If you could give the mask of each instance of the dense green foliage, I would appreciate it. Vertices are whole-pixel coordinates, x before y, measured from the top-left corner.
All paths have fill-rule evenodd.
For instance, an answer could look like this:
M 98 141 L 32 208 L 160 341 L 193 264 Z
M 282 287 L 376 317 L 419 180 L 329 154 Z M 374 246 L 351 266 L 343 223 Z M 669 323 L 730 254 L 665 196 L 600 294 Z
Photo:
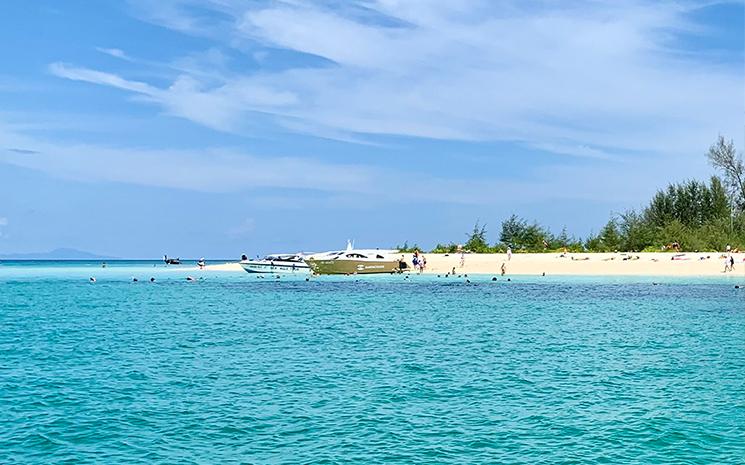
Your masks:
M 402 253 L 412 253 L 417 251 L 421 251 L 422 249 L 416 244 L 409 246 L 408 241 L 401 245 L 397 245 L 396 244 L 395 249 L 399 250 Z
M 723 250 L 727 244 L 740 248 L 745 247 L 745 230 L 743 226 L 745 215 L 730 207 L 731 201 L 719 177 L 712 177 L 709 183 L 690 181 L 680 184 L 673 184 L 655 194 L 647 207 L 640 212 L 630 211 L 610 220 L 597 236 L 591 236 L 585 243 L 586 249 L 594 251 L 644 251 L 677 250 L 677 244 L 682 251 Z
M 730 208 L 730 199 L 719 177 L 712 177 L 709 183 L 690 181 L 680 184 L 671 184 L 665 189 L 657 192 L 647 207 L 640 212 L 630 211 L 610 219 L 597 235 L 592 235 L 583 243 L 587 251 L 660 251 L 664 250 L 701 251 L 723 250 L 728 244 L 738 248 L 745 248 L 745 215 Z
M 709 251 L 722 250 L 728 245 L 745 251 L 745 166 L 741 157 L 736 154 L 733 143 L 720 136 L 706 154 L 710 162 L 724 177 L 712 176 L 708 183 L 694 180 L 672 185 L 657 192 L 646 207 L 639 211 L 631 210 L 611 217 L 597 234 L 592 234 L 583 241 L 569 236 L 565 227 L 558 236 L 536 222 L 531 223 L 514 214 L 502 222 L 498 241 L 490 246 L 486 225 L 481 225 L 478 221 L 462 246 L 456 243 L 439 244 L 431 251 L 435 253 L 452 253 L 462 250 L 475 253 L 498 253 L 510 248 L 515 252 L 570 251 L 608 252 L 619 251 Z M 405 244 L 401 251 L 413 251 L 419 247 L 410 248 Z
M 492 251 L 489 245 L 486 237 L 487 233 L 486 229 L 486 225 L 479 225 L 479 222 L 477 221 L 468 239 L 464 245 L 464 248 L 475 253 L 488 253 Z
M 688 227 L 699 227 L 721 218 L 728 218 L 730 214 L 730 209 L 726 191 L 718 177 L 712 177 L 709 185 L 693 180 L 683 184 L 672 184 L 664 191 L 659 191 L 653 198 L 650 204 L 644 212 L 646 221 L 657 227 L 663 227 L 675 220 Z
M 433 248 L 431 252 L 434 253 L 454 253 L 458 251 L 458 244 L 454 243 L 450 242 L 452 243 L 444 244 L 439 244 L 439 243 Z
M 550 248 L 554 239 L 550 232 L 537 223 L 528 224 L 528 222 L 513 214 L 513 215 L 503 222 L 500 237 L 501 244 L 510 247 L 514 249 L 535 251 Z

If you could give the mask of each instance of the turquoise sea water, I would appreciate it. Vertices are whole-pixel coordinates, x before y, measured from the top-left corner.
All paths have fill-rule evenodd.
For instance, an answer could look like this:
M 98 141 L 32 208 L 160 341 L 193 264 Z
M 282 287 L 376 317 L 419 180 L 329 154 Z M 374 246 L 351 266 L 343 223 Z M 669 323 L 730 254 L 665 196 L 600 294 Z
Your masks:
M 466 279 L 413 276 L 260 279 L 244 273 L 204 272 L 140 262 L 115 262 L 103 270 L 98 262 L 58 263 L 0 263 L 0 463 L 218 463 L 293 464 L 297 463 L 714 464 L 745 464 L 745 290 L 733 287 L 745 279 L 699 279 L 516 277 L 491 282 L 491 276 L 472 276 Z M 185 275 L 203 279 L 187 283 Z

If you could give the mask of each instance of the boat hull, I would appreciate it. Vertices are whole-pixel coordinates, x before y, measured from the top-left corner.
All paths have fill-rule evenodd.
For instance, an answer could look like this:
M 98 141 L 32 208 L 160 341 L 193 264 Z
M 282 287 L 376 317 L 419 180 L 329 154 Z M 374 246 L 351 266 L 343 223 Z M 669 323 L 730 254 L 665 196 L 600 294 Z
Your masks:
M 352 260 L 324 260 L 308 259 L 306 261 L 315 275 L 316 274 L 366 274 L 391 273 L 400 272 L 398 260 L 374 261 Z

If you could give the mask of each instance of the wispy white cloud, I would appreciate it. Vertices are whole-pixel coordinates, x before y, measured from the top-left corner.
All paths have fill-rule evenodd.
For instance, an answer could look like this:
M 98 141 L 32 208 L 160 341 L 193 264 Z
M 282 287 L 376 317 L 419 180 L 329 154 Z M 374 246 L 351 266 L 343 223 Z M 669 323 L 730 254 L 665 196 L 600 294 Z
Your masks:
M 438 175 L 419 173 L 412 179 L 409 173 L 387 168 L 361 164 L 327 162 L 308 157 L 270 157 L 253 154 L 234 148 L 216 148 L 200 150 L 178 150 L 71 143 L 60 141 L 48 142 L 10 128 L 0 122 L 0 138 L 17 147 L 24 147 L 23 151 L 0 150 L 0 163 L 38 171 L 53 177 L 89 183 L 119 183 L 213 193 L 251 192 L 250 206 L 283 210 L 322 208 L 390 208 L 418 202 L 471 205 L 518 205 L 544 201 L 548 195 L 554 203 L 576 199 L 590 201 L 602 197 L 621 202 L 634 202 L 650 193 L 639 186 L 657 186 L 666 177 L 665 164 L 652 161 L 645 163 L 650 169 L 630 177 L 617 175 L 615 166 L 599 167 L 548 165 L 536 170 L 530 179 L 516 179 L 511 172 L 494 173 L 486 177 L 458 170 Z
M 330 164 L 306 158 L 285 157 L 275 158 L 258 157 L 230 150 L 206 150 L 202 151 L 119 148 L 85 145 L 49 146 L 35 148 L 38 153 L 32 156 L 13 153 L 0 154 L 0 162 L 37 170 L 61 178 L 87 182 L 116 182 L 208 192 L 234 192 L 246 189 L 273 188 L 360 192 L 369 191 L 372 180 L 369 173 L 361 167 Z
M 84 68 L 73 66 L 63 63 L 51 63 L 48 70 L 54 75 L 67 79 L 105 85 L 145 95 L 152 96 L 157 94 L 158 90 L 154 87 L 142 82 L 134 81 L 125 79 L 115 74 Z
M 618 160 L 620 156 L 607 152 L 607 151 L 584 145 L 551 143 L 531 143 L 530 146 L 536 149 L 548 152 L 582 158 L 602 160 Z
M 127 61 L 133 61 L 123 50 L 116 48 L 112 48 L 96 47 L 96 50 L 104 54 L 120 59 Z
M 142 101 L 160 105 L 168 114 L 186 118 L 208 127 L 226 131 L 249 126 L 242 118 L 246 116 L 246 112 L 255 112 L 270 108 L 277 109 L 296 102 L 296 97 L 290 92 L 274 88 L 260 81 L 247 79 L 227 82 L 213 87 L 208 87 L 200 80 L 188 74 L 182 75 L 167 88 L 160 88 L 138 81 L 128 80 L 116 74 L 72 66 L 62 63 L 54 63 L 49 66 L 50 72 L 57 76 L 72 80 L 104 85 L 132 92 Z
M 190 0 L 139 3 L 139 12 L 150 21 L 179 31 L 213 37 L 217 46 L 240 48 L 246 42 L 269 46 L 261 52 L 264 62 L 276 48 L 324 58 L 327 64 L 317 67 L 300 66 L 279 71 L 209 72 L 194 66 L 177 66 L 181 75 L 165 89 L 104 72 L 54 63 L 50 69 L 57 76 L 125 89 L 173 114 L 219 130 L 234 131 L 249 125 L 256 114 L 271 115 L 275 124 L 289 130 L 345 137 L 388 134 L 443 139 L 516 141 L 576 156 L 600 156 L 626 150 L 672 153 L 705 143 L 718 131 L 733 132 L 741 123 L 742 72 L 740 67 L 710 62 L 702 54 L 686 53 L 676 45 L 677 34 L 701 34 L 701 26 L 691 20 L 690 12 L 701 5 L 695 2 L 679 3 L 580 1 L 554 3 L 468 0 L 458 2 L 377 0 L 349 2 L 332 11 L 319 2 L 305 1 L 270 3 L 218 0 L 196 3 Z M 207 10 L 217 15 L 208 21 Z

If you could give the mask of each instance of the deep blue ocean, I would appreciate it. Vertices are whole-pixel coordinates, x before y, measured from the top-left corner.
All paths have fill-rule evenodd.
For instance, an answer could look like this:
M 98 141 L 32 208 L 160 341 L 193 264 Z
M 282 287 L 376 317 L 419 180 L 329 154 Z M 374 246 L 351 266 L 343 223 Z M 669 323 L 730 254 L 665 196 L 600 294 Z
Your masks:
M 76 262 L 0 262 L 0 464 L 182 463 L 186 464 L 479 463 L 518 464 L 745 464 L 745 289 L 736 289 L 745 279 L 512 277 L 491 281 L 492 276 L 469 276 L 470 280 L 432 276 L 306 277 L 259 278 L 240 272 L 199 272 L 190 267 L 166 267 L 156 262 Z

